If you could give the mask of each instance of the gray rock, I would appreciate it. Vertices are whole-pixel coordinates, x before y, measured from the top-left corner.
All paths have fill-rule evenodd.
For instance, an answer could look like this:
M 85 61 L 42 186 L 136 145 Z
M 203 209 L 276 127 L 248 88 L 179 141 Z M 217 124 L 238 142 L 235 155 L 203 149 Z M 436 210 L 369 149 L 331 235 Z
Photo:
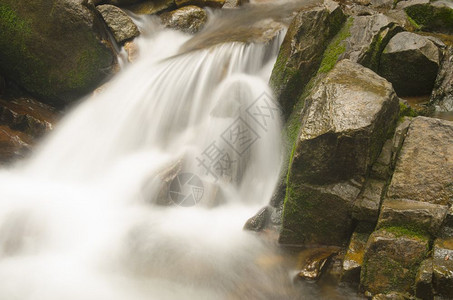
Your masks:
M 283 215 L 283 222 L 279 242 L 290 244 L 309 244 L 342 245 L 346 243 L 352 230 L 352 210 L 353 204 L 362 187 L 362 183 L 350 179 L 365 177 L 376 159 L 389 132 L 394 129 L 399 109 L 398 100 L 390 84 L 370 70 L 348 60 L 341 60 L 313 90 L 312 94 L 306 100 L 306 104 L 302 113 L 301 129 L 288 175 L 288 183 Z
M 90 92 L 111 73 L 116 62 L 116 56 L 108 40 L 108 35 L 104 23 L 93 6 L 83 4 L 83 0 L 65 0 L 57 1 L 37 0 L 33 1 L 21 0 L 3 0 L 0 5 L 0 11 L 7 14 L 13 19 L 0 17 L 0 72 L 32 94 L 49 103 L 62 106 Z
M 407 118 L 406 118 L 396 127 L 394 135 L 392 141 L 392 167 L 394 167 L 394 163 L 396 163 L 399 154 L 402 146 L 407 134 L 410 125 L 412 121 L 411 119 Z
M 263 208 L 252 217 L 250 219 L 249 218 L 245 224 L 243 229 L 245 230 L 258 232 L 265 228 L 266 225 L 269 221 L 272 212 L 271 207 L 267 206 Z
M 353 211 L 352 215 L 354 219 L 367 222 L 374 223 L 376 222 L 379 216 L 379 212 L 382 198 L 384 193 L 384 189 L 386 184 L 385 181 L 379 180 L 369 179 L 366 183 L 364 188 L 354 204 Z
M 376 231 L 370 235 L 367 245 L 361 275 L 361 285 L 363 289 L 374 294 L 391 291 L 403 293 L 411 293 L 415 282 L 415 275 L 419 268 L 421 262 L 426 258 L 429 247 L 429 241 L 428 237 L 421 236 L 414 234 L 410 234 L 410 231 L 393 228 L 393 231 L 383 230 Z
M 165 27 L 180 30 L 187 33 L 195 33 L 202 29 L 205 24 L 207 20 L 207 15 L 205 10 L 197 6 L 189 5 L 170 12 L 167 12 L 160 15 L 161 20 Z
M 305 182 L 313 184 L 323 184 L 347 180 L 356 176 L 366 176 L 371 166 L 376 160 L 389 132 L 393 131 L 398 117 L 399 108 L 398 99 L 389 83 L 370 70 L 348 60 L 342 60 L 336 66 L 314 90 L 306 100 L 306 104 L 302 113 L 302 124 L 292 164 L 292 168 L 297 171 L 297 177 Z
M 342 24 L 346 18 L 339 5 L 333 2 L 327 2 L 325 7 L 317 8 L 311 10 L 299 12 L 294 18 L 288 30 L 279 52 L 278 57 L 270 78 L 270 84 L 274 91 L 275 95 L 281 106 L 283 111 L 284 117 L 288 118 L 293 108 L 305 86 L 318 69 L 322 59 L 322 54 L 327 46 L 329 41 L 340 29 Z
M 451 204 L 453 197 L 453 159 L 453 122 L 442 120 L 423 117 L 417 117 L 412 121 L 400 153 L 387 195 L 388 198 L 399 199 L 407 199 L 444 205 Z
M 403 29 L 392 20 L 383 14 L 375 14 L 377 15 L 365 16 L 359 16 L 355 17 L 349 31 L 350 35 L 344 42 L 346 46 L 346 50 L 340 57 L 340 59 L 347 58 L 354 62 L 361 64 L 377 72 L 380 55 L 391 38 Z
M 377 228 L 400 226 L 408 228 L 415 228 L 421 231 L 425 231 L 435 236 L 439 231 L 444 220 L 449 206 L 440 205 L 417 201 L 397 199 L 385 199 L 382 205 Z
M 100 5 L 96 7 L 101 14 L 108 27 L 111 31 L 117 43 L 122 44 L 128 40 L 130 40 L 139 35 L 140 33 L 137 27 L 130 18 L 127 14 L 117 7 L 112 5 Z
M 422 262 L 416 276 L 415 285 L 415 297 L 425 300 L 429 300 L 433 299 L 433 259 L 427 259 Z
M 378 73 L 392 83 L 395 90 L 399 96 L 418 96 L 431 94 L 439 66 L 440 61 L 439 48 L 428 38 L 409 32 L 401 32 L 394 36 L 389 42 L 381 55 L 379 69 Z
M 453 47 L 449 46 L 445 51 L 436 80 L 434 86 L 432 94 L 431 93 L 430 103 L 435 106 L 436 111 L 447 112 L 453 111 Z
M 392 162 L 392 153 L 393 141 L 392 139 L 388 139 L 384 144 L 382 148 L 381 152 L 376 161 L 372 166 L 371 175 L 374 178 L 380 179 L 385 181 L 391 176 Z

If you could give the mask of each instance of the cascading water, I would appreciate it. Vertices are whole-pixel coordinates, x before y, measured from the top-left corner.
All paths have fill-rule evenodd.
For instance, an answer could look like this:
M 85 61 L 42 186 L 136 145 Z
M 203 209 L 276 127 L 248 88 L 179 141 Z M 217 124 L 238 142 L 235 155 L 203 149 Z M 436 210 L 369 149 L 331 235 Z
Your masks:
M 157 29 L 151 18 L 143 24 L 152 31 L 139 41 L 141 59 L 124 70 L 98 94 L 85 100 L 59 123 L 56 130 L 42 144 L 31 158 L 12 169 L 0 172 L 0 299 L 76 300 L 93 299 L 287 299 L 315 297 L 309 287 L 297 291 L 291 284 L 293 274 L 283 267 L 273 246 L 242 230 L 244 222 L 269 200 L 277 180 L 282 160 L 281 122 L 267 83 L 283 35 L 266 44 L 225 43 L 205 49 L 183 53 L 177 52 L 191 37 L 172 31 Z

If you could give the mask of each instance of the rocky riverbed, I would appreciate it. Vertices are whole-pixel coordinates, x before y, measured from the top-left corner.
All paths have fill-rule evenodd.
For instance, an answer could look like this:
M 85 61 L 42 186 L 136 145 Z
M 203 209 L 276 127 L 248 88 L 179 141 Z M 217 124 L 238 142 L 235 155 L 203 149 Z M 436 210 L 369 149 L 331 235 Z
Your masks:
M 10 165 L 34 150 L 33 145 L 54 127 L 59 118 L 80 98 L 91 93 L 115 74 L 123 63 L 117 54 L 127 52 L 132 63 L 140 53 L 134 51 L 134 39 L 142 33 L 134 22 L 139 14 L 153 15 L 162 27 L 180 31 L 193 36 L 181 50 L 186 52 L 227 42 L 267 43 L 286 31 L 269 83 L 283 112 L 286 145 L 285 164 L 273 197 L 268 205 L 247 221 L 244 228 L 280 244 L 286 265 L 290 260 L 298 270 L 295 279 L 313 281 L 328 278 L 336 284 L 354 289 L 359 297 L 378 299 L 453 299 L 453 10 L 451 1 L 399 0 L 294 1 L 278 6 L 262 1 L 216 0 L 75 0 L 43 1 L 4 0 L 0 4 L 0 163 Z M 232 17 L 224 24 L 209 22 L 212 14 L 228 14 Z M 250 18 L 234 19 L 238 10 L 248 11 Z

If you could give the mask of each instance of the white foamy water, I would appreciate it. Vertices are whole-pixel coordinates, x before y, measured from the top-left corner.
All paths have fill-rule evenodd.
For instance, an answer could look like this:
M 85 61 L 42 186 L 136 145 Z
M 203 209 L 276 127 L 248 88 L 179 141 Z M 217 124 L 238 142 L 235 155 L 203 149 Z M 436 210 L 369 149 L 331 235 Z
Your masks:
M 15 169 L 2 171 L 0 185 L 0 299 L 233 299 L 239 294 L 265 297 L 262 286 L 273 284 L 273 279 L 264 274 L 255 261 L 267 247 L 251 234 L 241 231 L 245 221 L 269 201 L 279 173 L 282 151 L 280 120 L 267 83 L 280 41 L 276 39 L 269 45 L 229 43 L 180 55 L 177 50 L 190 37 L 173 31 L 151 30 L 150 35 L 139 40 L 141 59 L 121 72 L 101 93 L 85 100 L 61 121 L 54 132 L 40 145 L 31 159 Z M 198 177 L 202 183 L 203 195 L 196 206 L 181 207 L 168 200 L 168 194 L 164 194 L 166 169 L 178 173 L 190 173 Z M 158 197 L 167 199 L 167 206 L 157 205 Z M 180 193 L 192 193 L 187 188 Z

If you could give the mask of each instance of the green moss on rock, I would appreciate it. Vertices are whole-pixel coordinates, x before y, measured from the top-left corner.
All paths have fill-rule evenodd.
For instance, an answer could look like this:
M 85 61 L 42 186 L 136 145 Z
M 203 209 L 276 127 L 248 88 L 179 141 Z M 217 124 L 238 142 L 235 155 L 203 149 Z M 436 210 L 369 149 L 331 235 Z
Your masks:
M 56 105 L 61 105 L 78 98 L 88 92 L 98 84 L 109 74 L 116 59 L 112 49 L 104 40 L 107 34 L 97 14 L 75 1 L 64 0 L 53 2 L 38 0 L 33 2 L 22 0 L 6 0 L 0 3 L 0 69 L 5 76 L 29 92 L 37 96 L 43 101 Z
M 330 71 L 335 65 L 339 58 L 341 54 L 345 52 L 346 48 L 344 42 L 350 35 L 350 28 L 353 23 L 353 17 L 350 17 L 344 24 L 341 28 L 337 34 L 332 40 L 324 53 L 318 72 L 321 73 L 326 73 Z
M 436 6 L 432 4 L 417 4 L 405 8 L 405 11 L 408 16 L 410 21 L 415 28 L 427 31 L 432 31 L 441 32 L 449 34 L 453 34 L 453 9 L 446 6 Z

